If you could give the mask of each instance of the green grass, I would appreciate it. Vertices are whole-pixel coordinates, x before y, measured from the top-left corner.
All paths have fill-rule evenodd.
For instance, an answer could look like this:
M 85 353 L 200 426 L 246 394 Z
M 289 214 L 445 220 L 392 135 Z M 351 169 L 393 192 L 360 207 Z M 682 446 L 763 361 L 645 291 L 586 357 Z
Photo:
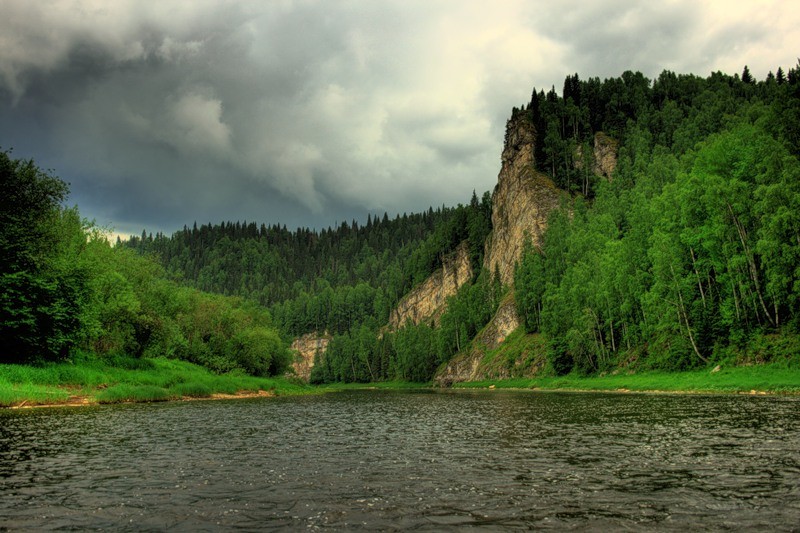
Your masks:
M 546 340 L 539 334 L 526 334 L 523 328 L 519 327 L 506 337 L 504 341 L 495 349 L 486 351 L 481 362 L 481 367 L 486 375 L 511 374 L 521 375 L 539 372 L 545 366 Z
M 759 365 L 755 366 L 722 368 L 719 372 L 713 372 L 709 369 L 694 371 L 669 373 L 665 372 L 619 373 L 615 375 L 595 376 L 581 376 L 573 374 L 557 377 L 545 377 L 459 383 L 453 386 L 460 388 L 486 388 L 493 385 L 497 388 L 537 389 L 550 390 L 635 391 L 703 392 L 716 393 L 738 393 L 755 391 L 767 393 L 790 394 L 800 394 L 800 368 L 788 368 L 783 365 Z
M 248 392 L 268 391 L 277 395 L 304 394 L 315 392 L 314 388 L 298 382 L 280 378 L 261 378 L 246 375 L 242 373 L 214 374 L 202 367 L 183 361 L 160 358 L 141 360 L 117 360 L 107 363 L 97 359 L 85 358 L 72 362 L 57 363 L 40 366 L 0 364 L 0 407 L 68 403 L 80 398 L 92 403 L 112 403 L 132 401 L 163 401 L 187 397 L 198 398 L 209 397 L 216 393 L 229 394 Z
M 39 366 L 0 364 L 0 407 L 74 403 L 107 403 L 161 401 L 185 398 L 208 398 L 215 394 L 268 391 L 277 395 L 291 395 L 355 389 L 404 390 L 432 387 L 430 383 L 415 383 L 398 381 L 360 384 L 332 384 L 316 387 L 281 378 L 258 378 L 239 373 L 216 375 L 202 367 L 178 360 L 155 358 L 136 363 L 114 361 L 115 365 L 92 359 Z M 566 376 L 508 379 L 454 384 L 455 388 L 504 388 L 558 390 L 705 392 L 718 393 L 748 393 L 752 391 L 781 394 L 800 394 L 800 368 L 783 364 L 765 364 L 749 366 L 730 366 L 713 373 L 710 369 L 679 373 L 657 372 L 628 373 L 622 370 L 612 375 L 586 377 L 572 374 Z

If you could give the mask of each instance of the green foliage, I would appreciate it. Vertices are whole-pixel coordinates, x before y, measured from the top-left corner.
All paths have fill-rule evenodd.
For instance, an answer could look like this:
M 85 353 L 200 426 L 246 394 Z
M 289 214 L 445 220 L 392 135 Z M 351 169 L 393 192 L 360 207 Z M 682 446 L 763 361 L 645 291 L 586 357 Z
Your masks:
M 316 330 L 342 335 L 363 324 L 373 329 L 387 322 L 390 311 L 403 295 L 442 265 L 442 260 L 463 242 L 467 242 L 474 271 L 478 271 L 483 261 L 484 242 L 491 229 L 491 196 L 487 191 L 479 201 L 474 191 L 469 205 L 427 211 L 420 214 L 398 216 L 393 220 L 368 217 L 367 225 L 345 224 L 318 232 L 302 228 L 292 232 L 278 226 L 257 226 L 253 223 L 228 223 L 187 227 L 169 237 L 160 234 L 131 239 L 124 246 L 145 255 L 153 255 L 171 276 L 191 286 L 215 293 L 242 297 L 269 307 L 276 326 L 287 335 L 297 336 Z
M 168 279 L 162 267 L 128 249 L 111 247 L 101 232 L 82 221 L 77 210 L 60 207 L 67 193 L 67 184 L 37 168 L 31 161 L 14 161 L 3 151 L 0 158 L 2 208 L 0 214 L 0 339 L 4 349 L 3 362 L 44 362 L 68 358 L 78 347 L 109 361 L 125 361 L 129 357 L 178 357 L 194 361 L 220 372 L 238 369 L 261 376 L 283 373 L 289 365 L 289 354 L 265 309 L 235 299 L 204 294 L 178 285 Z
M 380 334 L 376 329 L 363 324 L 333 337 L 323 358 L 316 360 L 311 375 L 311 383 L 350 382 L 368 382 L 400 380 L 406 382 L 427 382 L 431 380 L 437 368 L 458 352 L 467 348 L 475 335 L 492 317 L 502 296 L 502 289 L 497 278 L 493 278 L 485 271 L 481 271 L 476 280 L 461 287 L 456 295 L 448 299 L 447 309 L 440 319 L 438 327 L 426 323 L 405 325 L 397 331 Z
M 650 87 L 633 77 L 634 94 L 612 90 L 625 121 L 608 116 L 596 124 L 611 125 L 623 141 L 613 182 L 597 182 L 591 206 L 579 200 L 552 215 L 540 250 L 527 247 L 516 271 L 515 294 L 518 311 L 528 332 L 540 331 L 550 340 L 548 359 L 555 374 L 600 372 L 623 364 L 671 371 L 696 369 L 767 334 L 781 337 L 798 332 L 800 321 L 798 303 L 800 284 L 800 164 L 792 127 L 781 114 L 796 107 L 799 95 L 774 82 L 770 86 L 751 79 L 746 82 L 717 73 L 707 79 L 663 73 Z M 586 94 L 589 85 L 579 87 Z
M 259 376 L 265 376 L 282 374 L 288 367 L 290 362 L 290 356 L 287 349 L 283 344 L 277 331 L 262 326 L 244 330 L 235 335 L 231 341 L 231 345 L 227 352 L 237 362 L 239 367 L 249 374 Z
M 42 366 L 0 364 L 0 406 L 60 403 L 74 396 L 89 402 L 108 403 L 130 401 L 157 401 L 187 397 L 204 398 L 216 393 L 233 394 L 244 392 L 269 391 L 276 394 L 300 394 L 309 392 L 308 386 L 290 382 L 284 379 L 268 378 L 249 376 L 240 371 L 220 375 L 212 373 L 208 369 L 180 360 L 160 358 L 146 359 L 118 356 L 107 362 L 92 355 L 83 353 L 75 355 L 72 362 L 49 363 Z
M 79 340 L 88 293 L 89 272 L 84 260 L 86 241 L 85 228 L 76 210 L 62 208 L 60 204 L 66 196 L 67 186 L 63 181 L 41 170 L 31 161 L 12 160 L 7 152 L 0 152 L 0 292 L 0 343 L 3 347 L 3 362 L 16 362 L 52 360 L 66 357 Z
M 712 373 L 709 369 L 680 372 L 664 372 L 620 373 L 604 375 L 584 376 L 573 374 L 562 376 L 543 376 L 530 379 L 526 378 L 507 380 L 485 381 L 454 384 L 458 388 L 486 388 L 492 386 L 498 389 L 508 388 L 523 389 L 594 391 L 625 392 L 659 392 L 750 393 L 797 394 L 800 390 L 800 370 L 796 368 L 788 368 L 778 365 L 762 365 L 755 367 L 728 367 Z

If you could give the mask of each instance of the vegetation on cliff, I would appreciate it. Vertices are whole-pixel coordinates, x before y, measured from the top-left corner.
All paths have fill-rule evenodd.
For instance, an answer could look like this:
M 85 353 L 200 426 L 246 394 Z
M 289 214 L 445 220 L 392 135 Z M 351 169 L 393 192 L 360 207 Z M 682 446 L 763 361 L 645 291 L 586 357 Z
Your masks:
M 316 365 L 311 379 L 316 382 L 400 379 L 428 381 L 440 363 L 448 358 L 474 334 L 476 318 L 462 319 L 464 312 L 453 312 L 442 318 L 443 328 L 436 330 L 436 342 L 430 324 L 409 325 L 394 333 L 380 336 L 379 330 L 388 323 L 390 312 L 410 289 L 420 284 L 462 245 L 466 245 L 473 272 L 480 273 L 486 238 L 491 229 L 491 196 L 487 193 L 480 198 L 473 192 L 469 204 L 431 209 L 420 214 L 368 218 L 365 226 L 355 222 L 319 231 L 301 229 L 291 232 L 277 226 L 233 223 L 186 228 L 169 237 L 144 235 L 126 242 L 126 247 L 157 258 L 170 274 L 197 288 L 242 297 L 268 307 L 275 324 L 283 332 L 285 341 L 312 332 L 327 332 L 332 336 L 321 365 Z M 476 277 L 471 297 L 466 290 L 460 299 L 466 301 L 489 286 L 488 276 Z M 486 314 L 487 299 L 474 305 L 467 305 L 472 314 Z
M 797 123 L 800 118 L 800 72 L 793 68 L 786 79 L 773 77 L 759 83 L 717 73 L 705 79 L 666 72 L 651 84 L 638 76 L 624 76 L 620 96 L 634 95 L 621 119 L 606 106 L 603 124 L 621 139 L 619 164 L 611 180 L 596 180 L 592 187 L 592 203 L 577 195 L 571 206 L 552 215 L 540 250 L 529 249 L 518 268 L 515 280 L 518 309 L 529 332 L 542 332 L 549 341 L 548 357 L 554 373 L 596 373 L 622 365 L 681 371 L 726 360 L 752 344 L 795 336 L 800 330 L 800 142 Z M 568 95 L 561 113 L 567 115 L 572 103 L 580 105 L 592 84 L 579 81 L 574 103 Z M 798 361 L 796 346 L 769 351 L 774 357 Z M 566 133 L 592 132 L 591 113 L 589 123 Z M 563 166 L 564 185 L 569 187 L 571 171 Z M 527 112 L 535 116 L 535 102 Z

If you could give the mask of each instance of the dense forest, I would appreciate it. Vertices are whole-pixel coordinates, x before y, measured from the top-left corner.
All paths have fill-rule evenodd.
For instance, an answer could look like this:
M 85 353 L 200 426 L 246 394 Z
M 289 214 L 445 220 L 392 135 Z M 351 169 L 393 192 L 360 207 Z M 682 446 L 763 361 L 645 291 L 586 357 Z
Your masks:
M 240 299 L 206 293 L 180 285 L 168 279 L 163 268 L 154 261 L 123 247 L 112 247 L 99 229 L 82 220 L 76 208 L 62 207 L 69 189 L 62 180 L 40 169 L 31 160 L 14 160 L 8 152 L 0 152 L 0 254 L 0 343 L 4 348 L 1 363 L 43 363 L 77 357 L 100 357 L 111 363 L 128 364 L 137 358 L 159 356 L 179 358 L 199 364 L 217 372 L 240 371 L 255 375 L 281 375 L 291 362 L 290 354 L 268 312 L 257 304 Z
M 432 208 L 420 214 L 375 217 L 368 215 L 366 225 L 360 225 L 355 221 L 319 231 L 303 228 L 292 232 L 283 227 L 230 222 L 187 227 L 169 237 L 163 235 L 134 237 L 123 244 L 141 254 L 154 256 L 173 277 L 201 290 L 246 298 L 269 308 L 288 335 L 298 335 L 316 330 L 342 333 L 368 319 L 384 325 L 391 309 L 402 296 L 441 266 L 442 260 L 462 242 L 469 242 L 472 263 L 476 270 L 482 262 L 484 241 L 490 230 L 491 198 L 487 192 L 480 201 L 474 192 L 467 206 Z
M 680 370 L 712 363 L 769 339 L 795 339 L 800 323 L 800 66 L 755 80 L 746 67 L 740 76 L 716 72 L 705 78 L 665 71 L 654 81 L 631 71 L 610 79 L 566 77 L 561 94 L 533 89 L 530 102 L 512 110 L 512 118 L 529 121 L 536 133 L 535 166 L 567 193 L 562 208 L 551 214 L 541 247 L 528 247 L 516 269 L 513 296 L 527 333 L 546 339 L 549 371 L 595 373 L 626 365 Z M 492 194 L 473 195 L 467 204 L 390 217 L 385 214 L 320 230 L 243 222 L 194 225 L 170 235 L 146 233 L 113 246 L 73 208 L 64 207 L 68 187 L 51 173 L 1 152 L 2 206 L 0 225 L 0 334 L 6 362 L 49 361 L 79 355 L 104 358 L 166 356 L 194 361 L 219 372 L 240 371 L 262 375 L 283 373 L 291 362 L 287 344 L 302 333 L 325 332 L 333 336 L 327 352 L 315 365 L 312 381 L 430 380 L 438 367 L 467 346 L 490 320 L 508 289 L 483 267 L 486 241 L 491 232 Z M 461 245 L 467 245 L 475 276 L 452 297 L 438 323 L 409 324 L 395 331 L 386 328 L 390 312 L 404 295 L 435 271 Z M 593 172 L 592 157 L 599 136 L 617 150 L 617 167 L 608 178 Z
M 491 315 L 477 294 L 488 293 L 491 287 L 488 276 L 475 274 L 475 288 L 456 298 L 464 304 L 453 304 L 437 332 L 428 324 L 422 334 L 410 326 L 395 334 L 379 335 L 388 321 L 390 312 L 402 296 L 433 273 L 462 242 L 467 244 L 474 273 L 480 273 L 486 237 L 491 230 L 491 196 L 487 193 L 479 199 L 474 191 L 468 204 L 428 210 L 420 214 L 376 217 L 368 216 L 365 226 L 354 222 L 319 231 L 301 228 L 293 232 L 279 226 L 233 223 L 187 227 L 169 237 L 143 235 L 123 243 L 128 248 L 157 259 L 171 276 L 199 289 L 241 297 L 267 307 L 286 340 L 310 332 L 326 332 L 334 337 L 325 357 L 313 376 L 315 381 L 370 381 L 392 379 L 428 381 L 437 367 L 457 351 L 458 342 L 437 341 L 442 348 L 433 348 L 434 337 L 469 339 Z M 460 308 L 462 314 L 482 313 L 480 318 L 471 318 L 457 331 L 447 326 Z
M 563 98 L 534 92 L 531 104 L 514 112 L 526 114 L 546 136 L 537 146 L 541 169 L 551 172 L 559 185 L 577 193 L 572 204 L 552 215 L 541 250 L 528 249 L 516 272 L 516 301 L 527 331 L 544 333 L 549 343 L 549 359 L 554 372 L 597 372 L 633 362 L 654 368 L 687 369 L 725 358 L 735 351 L 753 352 L 768 340 L 796 338 L 800 325 L 800 71 L 795 67 L 786 76 L 781 68 L 758 83 L 745 67 L 741 77 L 715 73 L 706 79 L 666 72 L 651 82 L 638 74 L 626 73 L 618 80 L 580 82 L 577 75 L 566 78 Z M 592 133 L 602 130 L 620 141 L 619 163 L 611 180 L 595 179 L 581 189 L 580 168 L 569 156 L 587 150 Z M 786 340 L 785 354 L 798 348 Z

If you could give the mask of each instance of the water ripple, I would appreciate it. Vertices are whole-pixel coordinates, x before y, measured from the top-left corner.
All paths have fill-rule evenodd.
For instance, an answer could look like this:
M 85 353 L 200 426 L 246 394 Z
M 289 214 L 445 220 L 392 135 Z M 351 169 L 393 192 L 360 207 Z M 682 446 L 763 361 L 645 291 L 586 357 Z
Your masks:
M 794 398 L 484 392 L 387 392 L 366 391 L 309 397 L 0 412 L 0 530 L 85 529 L 206 531 L 222 529 L 423 529 L 632 529 L 638 530 L 739 529 L 790 531 L 800 523 L 800 403 Z

